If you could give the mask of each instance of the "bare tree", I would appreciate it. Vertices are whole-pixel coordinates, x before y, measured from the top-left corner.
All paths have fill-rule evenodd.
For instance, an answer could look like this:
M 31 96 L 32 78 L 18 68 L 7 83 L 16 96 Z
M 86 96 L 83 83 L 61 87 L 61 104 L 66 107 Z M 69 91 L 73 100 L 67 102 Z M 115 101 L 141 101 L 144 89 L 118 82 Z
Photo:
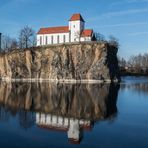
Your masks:
M 2 50 L 5 51 L 10 51 L 10 50 L 18 48 L 17 40 L 15 38 L 11 38 L 11 37 L 7 35 L 3 35 L 2 38 Z
M 13 50 L 18 48 L 18 41 L 16 39 L 12 39 L 11 44 L 11 45 L 10 49 Z
M 140 54 L 135 56 L 131 56 L 128 61 L 128 65 L 132 65 L 131 66 L 133 70 L 133 72 L 137 73 L 141 73 L 139 74 L 144 73 L 148 73 L 148 54 L 146 53 L 142 55 Z
M 24 42 L 23 35 L 22 31 L 20 31 L 18 41 L 19 39 L 19 47 L 21 50 L 24 46 Z
M 115 47 L 115 48 L 119 48 L 120 44 L 119 46 L 119 42 L 117 38 L 111 35 L 109 37 L 109 43 Z
M 11 38 L 7 35 L 3 35 L 2 38 L 2 49 L 6 51 L 10 48 L 11 44 Z
M 22 48 L 27 48 L 31 47 L 35 45 L 35 31 L 30 27 L 26 26 L 20 30 L 19 35 L 19 46 L 22 50 Z
M 94 35 L 94 40 L 97 41 L 105 41 L 105 36 L 104 35 L 99 33 L 100 32 L 95 32 Z
M 126 60 L 122 57 L 123 58 L 118 57 L 119 68 L 120 67 L 124 68 L 128 65 L 127 64 Z

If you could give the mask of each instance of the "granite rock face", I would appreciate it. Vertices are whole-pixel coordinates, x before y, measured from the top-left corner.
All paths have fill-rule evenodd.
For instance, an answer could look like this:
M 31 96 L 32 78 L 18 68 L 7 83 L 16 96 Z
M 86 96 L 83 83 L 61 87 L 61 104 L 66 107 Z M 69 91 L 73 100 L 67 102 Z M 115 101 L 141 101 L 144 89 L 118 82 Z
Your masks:
M 0 54 L 0 78 L 3 79 L 7 78 L 10 79 L 47 79 L 52 80 L 50 79 L 57 80 L 120 80 L 117 56 L 117 49 L 112 46 L 108 43 L 89 42 L 91 43 L 64 44 L 62 45 L 56 45 L 45 47 L 39 47 L 28 49 L 22 51 L 18 50 L 15 50 L 5 54 Z

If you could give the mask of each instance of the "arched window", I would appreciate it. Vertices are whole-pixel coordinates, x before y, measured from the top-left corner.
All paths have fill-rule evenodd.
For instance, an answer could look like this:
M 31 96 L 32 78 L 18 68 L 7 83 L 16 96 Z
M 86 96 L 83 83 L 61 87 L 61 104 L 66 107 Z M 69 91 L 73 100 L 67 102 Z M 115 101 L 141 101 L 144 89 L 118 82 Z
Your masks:
M 59 34 L 57 37 L 57 42 L 59 45 Z
M 65 44 L 66 39 L 65 34 L 63 37 L 63 41 Z
M 53 44 L 53 36 L 51 36 L 51 44 Z
M 42 45 L 42 36 L 40 36 L 40 45 Z
M 47 46 L 48 42 L 48 37 L 47 35 L 45 41 L 47 42 L 45 43 Z

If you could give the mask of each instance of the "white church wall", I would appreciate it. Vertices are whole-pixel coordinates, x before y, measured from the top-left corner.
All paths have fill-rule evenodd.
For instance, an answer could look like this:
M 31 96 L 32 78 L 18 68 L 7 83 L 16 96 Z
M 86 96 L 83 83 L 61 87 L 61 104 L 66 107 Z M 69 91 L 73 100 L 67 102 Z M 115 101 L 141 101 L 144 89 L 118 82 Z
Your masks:
M 37 35 L 37 46 L 39 46 L 53 44 L 68 43 L 70 40 L 69 33 L 60 33 L 58 34 L 43 34 Z
M 71 42 L 76 42 L 80 40 L 80 33 L 83 29 L 84 31 L 84 22 L 77 20 L 79 21 L 69 21 L 69 28 L 71 32 Z
M 90 37 L 81 37 L 80 40 L 81 42 L 86 41 L 91 41 L 93 39 Z

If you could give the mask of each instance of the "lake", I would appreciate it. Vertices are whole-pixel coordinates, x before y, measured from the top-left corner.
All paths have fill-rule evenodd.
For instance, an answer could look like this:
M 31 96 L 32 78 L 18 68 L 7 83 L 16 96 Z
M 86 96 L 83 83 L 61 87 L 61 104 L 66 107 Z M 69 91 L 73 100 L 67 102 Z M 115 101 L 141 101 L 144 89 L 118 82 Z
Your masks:
M 148 77 L 123 77 L 121 85 L 117 84 L 60 84 L 44 82 L 42 83 L 16 83 L 0 82 L 0 147 L 17 147 L 27 148 L 49 147 L 53 148 L 70 147 L 91 148 L 89 147 L 98 148 L 116 148 L 114 147 L 127 148 L 147 148 L 148 146 Z

